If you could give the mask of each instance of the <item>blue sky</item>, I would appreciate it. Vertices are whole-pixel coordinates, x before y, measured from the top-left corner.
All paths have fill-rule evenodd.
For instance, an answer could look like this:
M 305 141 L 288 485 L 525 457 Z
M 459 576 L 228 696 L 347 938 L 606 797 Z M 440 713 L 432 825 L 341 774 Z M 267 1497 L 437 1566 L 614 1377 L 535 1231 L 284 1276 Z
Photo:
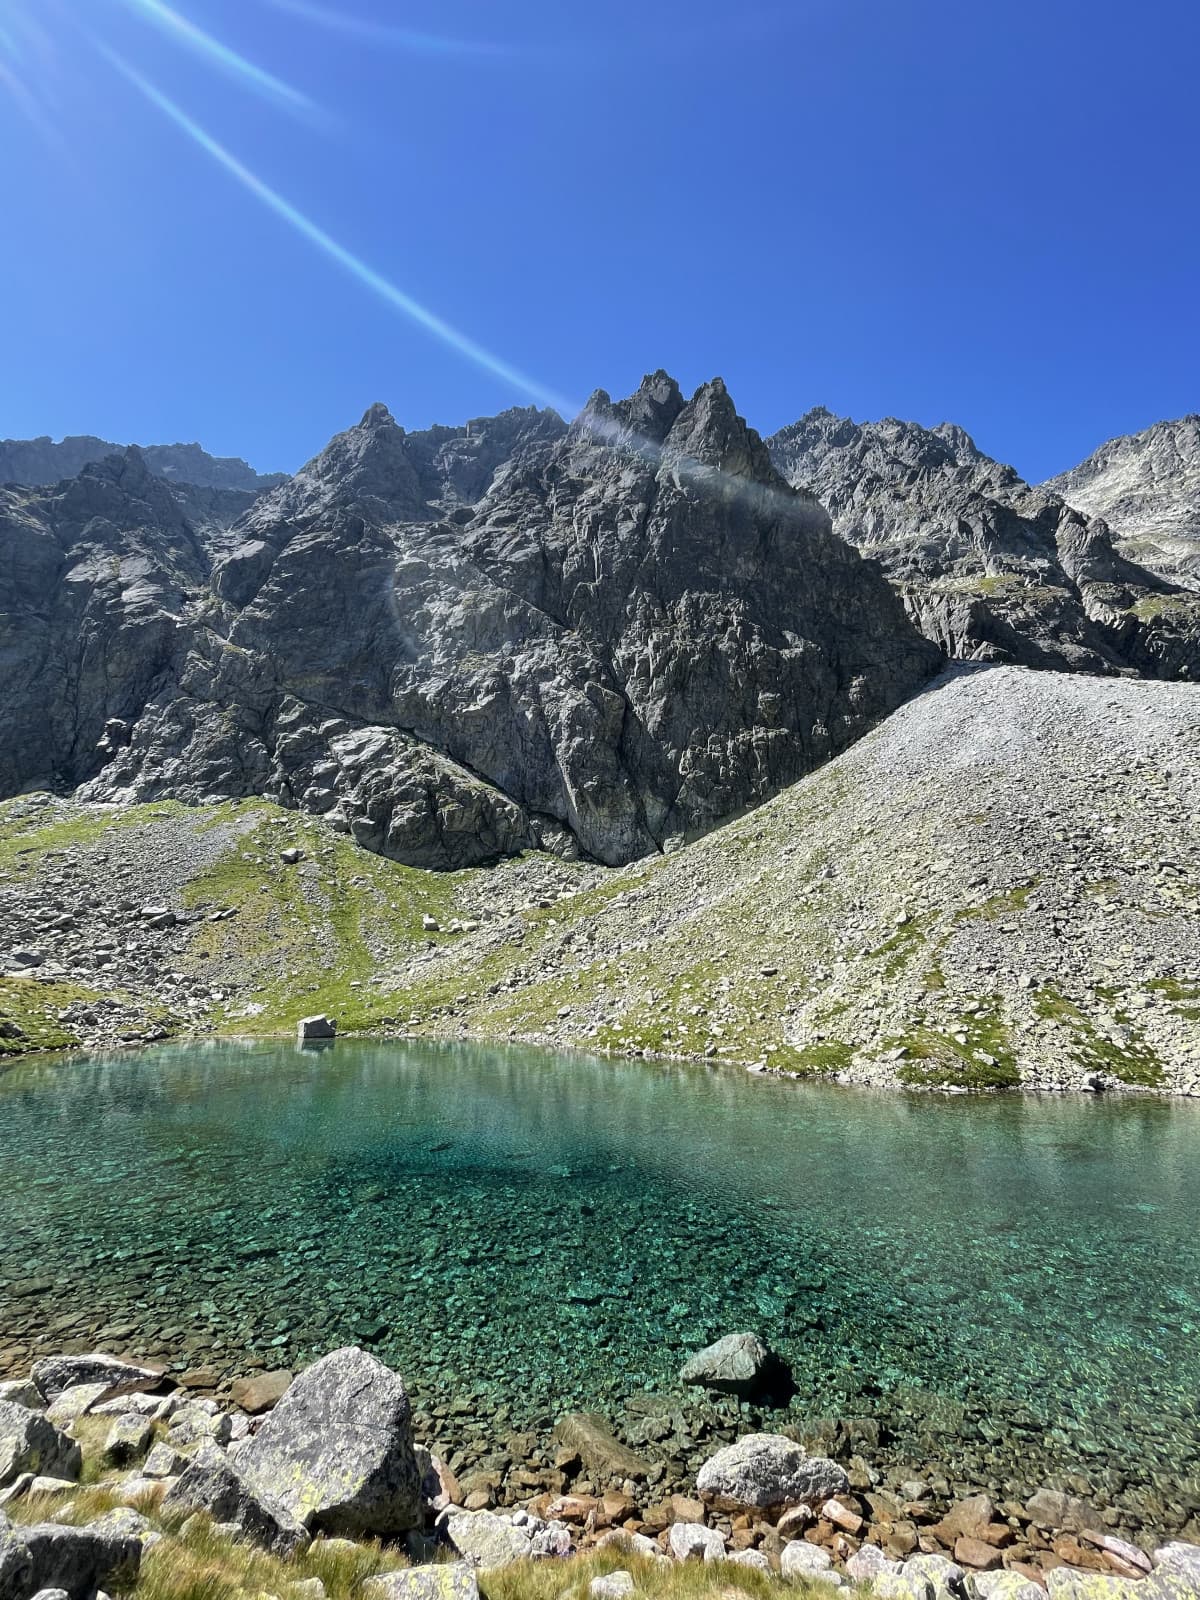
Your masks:
M 597 386 L 624 394 L 660 365 L 689 387 L 720 373 L 749 421 L 766 434 L 818 403 L 861 418 L 953 419 L 1033 481 L 1076 462 L 1107 437 L 1200 407 L 1200 126 L 1194 113 L 1200 20 L 1194 0 L 940 0 L 553 0 L 13 0 L 0 0 L 0 170 L 4 199 L 0 436 L 89 432 L 142 443 L 193 439 L 266 469 L 293 469 L 379 398 L 409 427 L 461 420 L 535 398 L 580 402 Z

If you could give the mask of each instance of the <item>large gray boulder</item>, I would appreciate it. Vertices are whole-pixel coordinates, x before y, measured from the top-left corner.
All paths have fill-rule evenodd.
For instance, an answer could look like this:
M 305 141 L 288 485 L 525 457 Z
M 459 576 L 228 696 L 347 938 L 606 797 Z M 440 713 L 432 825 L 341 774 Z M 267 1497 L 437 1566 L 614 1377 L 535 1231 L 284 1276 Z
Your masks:
M 346 1537 L 399 1534 L 419 1525 L 421 1474 L 412 1439 L 410 1401 L 401 1378 L 364 1350 L 352 1346 L 326 1355 L 296 1379 L 238 1455 L 239 1468 L 249 1483 L 311 1530 Z
M 0 1525 L 0 1600 L 25 1600 L 43 1590 L 63 1590 L 71 1600 L 93 1600 L 97 1589 L 135 1578 L 140 1567 L 141 1541 L 120 1533 L 54 1524 L 39 1524 L 6 1528 Z
M 786 1369 L 757 1334 L 746 1332 L 727 1335 L 694 1355 L 685 1363 L 679 1375 L 682 1382 L 716 1392 L 727 1393 L 751 1400 L 768 1391 L 786 1376 Z
M 48 1477 L 77 1480 L 83 1467 L 80 1446 L 40 1413 L 13 1402 L 0 1402 L 0 1488 L 27 1472 Z
M 288 1508 L 246 1480 L 241 1470 L 241 1463 L 207 1454 L 204 1459 L 189 1466 L 164 1497 L 162 1507 L 165 1512 L 206 1513 L 217 1523 L 235 1525 L 246 1539 L 277 1555 L 290 1556 L 305 1548 L 309 1542 L 309 1532 Z
M 850 1487 L 846 1472 L 835 1462 L 825 1458 L 808 1456 L 801 1445 L 783 1435 L 752 1434 L 721 1450 L 703 1464 L 697 1476 L 697 1488 L 703 1499 L 726 1505 L 759 1509 L 798 1504 L 816 1505 Z
M 47 1401 L 53 1401 L 66 1390 L 83 1385 L 106 1385 L 113 1389 L 147 1387 L 161 1381 L 163 1369 L 159 1366 L 144 1365 L 101 1353 L 45 1357 L 34 1364 L 31 1375 L 34 1383 Z

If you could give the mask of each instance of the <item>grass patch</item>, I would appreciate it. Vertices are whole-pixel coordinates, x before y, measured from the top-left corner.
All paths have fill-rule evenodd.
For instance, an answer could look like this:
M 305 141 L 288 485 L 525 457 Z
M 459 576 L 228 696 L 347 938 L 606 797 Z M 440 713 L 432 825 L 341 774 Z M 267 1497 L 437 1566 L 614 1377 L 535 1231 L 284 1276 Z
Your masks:
M 1127 1013 L 1118 1008 L 1115 991 L 1108 991 L 1102 996 L 1111 1004 L 1114 1021 L 1125 1030 L 1125 1041 L 1117 1041 L 1104 1034 L 1080 1004 L 1068 998 L 1052 985 L 1043 985 L 1033 996 L 1034 1011 L 1039 1017 L 1060 1024 L 1069 1034 L 1067 1050 L 1073 1060 L 1085 1070 L 1109 1075 L 1126 1084 L 1148 1087 L 1160 1085 L 1165 1077 L 1162 1060 Z
M 905 1034 L 884 1040 L 884 1048 L 904 1048 L 908 1059 L 896 1069 L 899 1081 L 911 1086 L 992 1089 L 1015 1087 L 1021 1083 L 1009 1028 L 1004 1019 L 1001 998 L 997 994 L 980 997 L 956 1022 L 940 1028 L 924 1022 Z
M 70 1025 L 58 1021 L 58 1014 L 77 1002 L 95 1003 L 103 998 L 97 992 L 66 983 L 40 981 L 35 978 L 0 978 L 0 1024 L 9 1024 L 21 1031 L 14 1037 L 6 1037 L 4 1028 L 0 1026 L 0 1060 L 31 1052 L 64 1050 L 76 1047 L 80 1041 Z
M 700 1563 L 659 1562 L 612 1549 L 565 1561 L 521 1562 L 482 1577 L 479 1584 L 486 1600 L 586 1600 L 591 1579 L 619 1570 L 629 1571 L 635 1582 L 637 1595 L 653 1600 L 727 1600 L 743 1594 L 754 1600 L 774 1600 L 783 1592 L 808 1600 L 826 1600 L 836 1592 L 830 1585 L 805 1579 L 782 1584 L 781 1579 L 728 1562 Z
M 1037 885 L 1038 879 L 1031 883 L 998 893 L 978 905 L 961 909 L 954 913 L 954 922 L 959 923 L 980 920 L 991 922 L 1012 914 L 1022 912 L 1026 909 L 1029 897 Z

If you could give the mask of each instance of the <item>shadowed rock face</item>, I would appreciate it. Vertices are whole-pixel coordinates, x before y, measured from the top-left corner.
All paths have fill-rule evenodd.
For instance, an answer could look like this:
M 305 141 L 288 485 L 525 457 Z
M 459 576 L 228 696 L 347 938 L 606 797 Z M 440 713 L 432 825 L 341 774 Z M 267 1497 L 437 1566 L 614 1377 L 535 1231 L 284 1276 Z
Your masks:
M 198 536 L 176 499 L 131 454 L 50 492 L 8 493 L 0 555 L 14 575 L 17 604 L 3 626 L 3 650 L 13 666 L 0 708 L 17 731 L 0 768 L 6 793 L 35 782 L 83 785 L 86 798 L 110 800 L 265 794 L 332 817 L 369 848 L 418 865 L 458 866 L 539 844 L 622 863 L 761 800 L 836 753 L 907 697 L 937 666 L 937 652 L 913 629 L 880 573 L 835 536 L 820 505 L 785 485 L 718 380 L 687 401 L 661 372 L 623 403 L 599 393 L 569 429 L 550 413 L 518 411 L 464 428 L 408 435 L 378 406 L 285 485 L 258 499 L 236 526 L 226 553 Z
M 1083 515 L 1049 489 L 1031 489 L 1014 471 L 982 454 L 963 430 L 949 423 L 930 429 L 892 419 L 860 425 L 818 408 L 768 441 L 773 461 L 789 482 L 812 490 L 831 513 L 836 531 L 882 565 L 916 624 L 952 658 L 1003 661 L 1047 668 L 1176 678 L 1200 674 L 1200 607 L 1192 596 L 1116 551 L 1106 522 Z

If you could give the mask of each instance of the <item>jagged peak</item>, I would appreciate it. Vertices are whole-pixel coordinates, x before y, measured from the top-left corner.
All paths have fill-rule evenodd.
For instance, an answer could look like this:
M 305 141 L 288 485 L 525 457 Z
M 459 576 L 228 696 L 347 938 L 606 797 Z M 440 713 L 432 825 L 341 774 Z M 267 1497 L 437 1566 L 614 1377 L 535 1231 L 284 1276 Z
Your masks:
M 384 402 L 376 402 L 370 404 L 357 427 L 367 430 L 399 426 L 396 422 L 389 408 Z

